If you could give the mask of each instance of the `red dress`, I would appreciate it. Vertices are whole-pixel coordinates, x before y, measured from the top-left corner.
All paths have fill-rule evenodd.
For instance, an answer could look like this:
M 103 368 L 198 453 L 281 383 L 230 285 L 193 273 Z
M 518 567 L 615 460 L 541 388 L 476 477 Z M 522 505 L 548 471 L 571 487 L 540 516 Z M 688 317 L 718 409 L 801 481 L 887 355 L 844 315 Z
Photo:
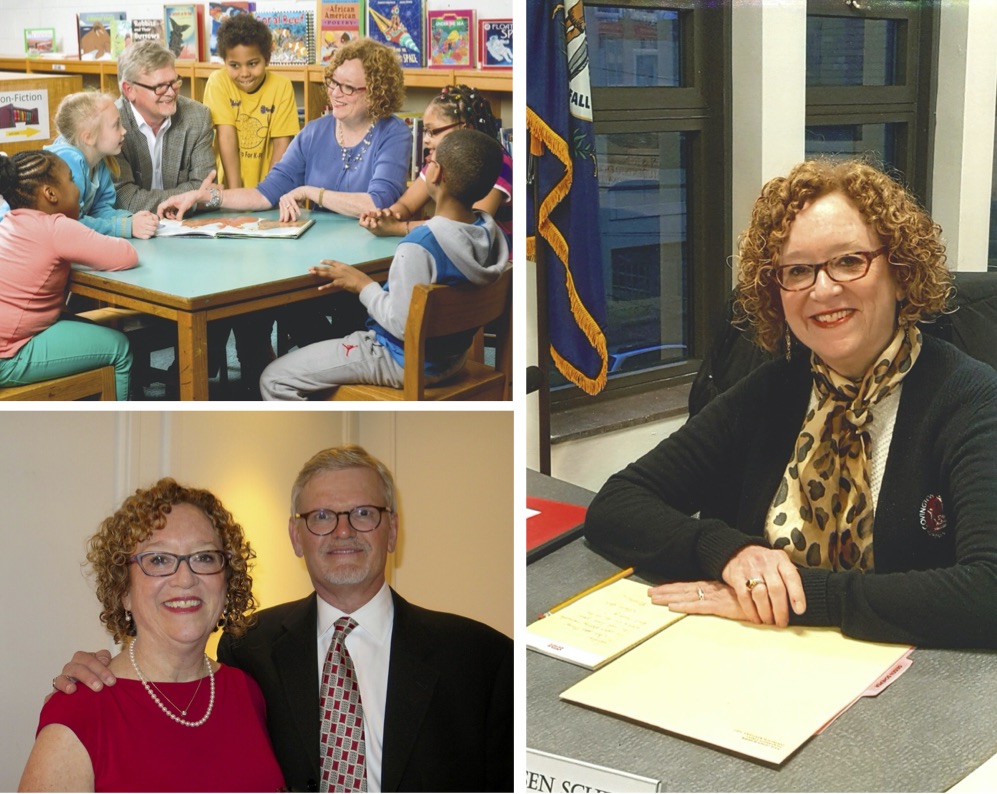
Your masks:
M 81 685 L 73 695 L 57 693 L 43 706 L 38 731 L 50 724 L 61 724 L 71 729 L 89 753 L 93 767 L 96 791 L 199 791 L 281 791 L 285 783 L 272 749 L 266 726 L 265 703 L 257 682 L 240 670 L 222 665 L 215 675 L 216 696 L 212 713 L 203 725 L 193 728 L 181 725 L 167 716 L 146 692 L 141 682 L 119 678 L 115 685 L 96 693 Z M 182 706 L 189 702 L 199 682 L 156 684 L 171 701 Z M 209 682 L 204 679 L 185 719 L 197 721 L 205 714 L 210 698 Z

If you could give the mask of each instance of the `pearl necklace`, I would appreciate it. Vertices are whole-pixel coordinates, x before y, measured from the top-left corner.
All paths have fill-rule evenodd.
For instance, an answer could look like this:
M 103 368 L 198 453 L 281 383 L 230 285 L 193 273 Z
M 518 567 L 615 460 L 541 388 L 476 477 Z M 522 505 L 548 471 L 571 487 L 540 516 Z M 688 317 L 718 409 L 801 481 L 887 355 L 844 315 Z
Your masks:
M 215 699 L 215 684 L 212 667 L 206 652 L 204 657 L 210 685 L 210 695 L 209 704 L 203 717 L 197 721 L 188 721 L 170 711 L 162 702 L 150 686 L 150 682 L 142 672 L 137 663 L 135 653 L 136 638 L 130 643 L 129 654 L 132 665 L 139 677 L 146 691 L 163 712 L 176 722 L 187 727 L 199 727 L 206 722 L 212 711 Z M 186 716 L 187 711 L 183 710 L 181 715 Z M 188 709 L 193 702 L 194 697 L 188 705 Z M 197 687 L 198 691 L 200 687 L 200 680 Z M 193 697 L 197 695 L 196 689 Z
M 362 160 L 364 155 L 372 142 L 372 132 L 374 124 L 371 123 L 360 142 L 349 148 L 352 150 L 362 144 L 362 148 L 359 153 L 355 156 L 348 154 L 344 136 L 341 126 L 337 122 L 336 127 L 336 131 L 337 143 L 340 144 L 344 170 L 349 170 L 351 164 L 359 164 Z

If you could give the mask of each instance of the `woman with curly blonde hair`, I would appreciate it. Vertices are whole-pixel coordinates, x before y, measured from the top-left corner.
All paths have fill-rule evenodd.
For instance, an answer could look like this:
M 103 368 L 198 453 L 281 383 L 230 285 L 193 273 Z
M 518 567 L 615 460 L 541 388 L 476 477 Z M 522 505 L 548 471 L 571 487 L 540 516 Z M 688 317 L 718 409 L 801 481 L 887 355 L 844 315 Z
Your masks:
M 281 221 L 296 219 L 300 213 L 300 202 L 310 201 L 312 206 L 354 217 L 396 201 L 405 189 L 411 152 L 411 131 L 396 115 L 404 100 L 404 77 L 396 55 L 388 46 L 363 37 L 337 49 L 324 75 L 328 95 L 327 114 L 308 123 L 291 143 L 286 153 L 257 187 L 222 190 L 218 185 L 206 186 L 169 199 L 160 205 L 158 214 L 180 217 L 199 202 L 214 207 L 239 210 L 261 210 L 279 206 Z
M 20 782 L 20 790 L 103 791 L 261 791 L 282 789 L 283 781 L 267 732 L 264 700 L 258 684 L 242 671 L 213 662 L 204 651 L 209 636 L 219 628 L 241 637 L 252 623 L 255 607 L 249 563 L 255 556 L 238 523 L 212 493 L 164 479 L 128 497 L 89 540 L 87 557 L 94 571 L 102 621 L 116 641 L 128 646 L 109 663 L 116 685 L 95 692 L 85 687 L 72 696 L 57 692 L 43 707 L 36 741 Z M 240 758 L 239 764 L 219 764 L 218 758 Z
M 944 342 L 921 334 L 917 324 L 943 312 L 951 288 L 938 226 L 900 184 L 864 161 L 807 161 L 765 184 L 741 239 L 736 302 L 740 323 L 751 326 L 758 346 L 785 355 L 762 366 L 713 401 L 655 449 L 608 480 L 588 511 L 585 535 L 605 555 L 666 583 L 650 588 L 651 599 L 675 610 L 767 624 L 837 626 L 847 635 L 869 640 L 949 647 L 997 647 L 997 455 L 997 372 Z

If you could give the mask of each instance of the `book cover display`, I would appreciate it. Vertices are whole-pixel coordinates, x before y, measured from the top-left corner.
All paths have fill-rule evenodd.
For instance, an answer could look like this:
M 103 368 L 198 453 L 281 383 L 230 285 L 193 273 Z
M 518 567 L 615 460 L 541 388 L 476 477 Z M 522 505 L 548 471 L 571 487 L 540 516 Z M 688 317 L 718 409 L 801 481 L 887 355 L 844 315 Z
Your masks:
M 476 65 L 476 53 L 474 47 L 474 12 L 470 10 L 432 10 L 427 12 L 427 67 L 474 68 Z
M 221 63 L 222 60 L 217 51 L 217 31 L 221 24 L 229 17 L 255 11 L 256 2 L 208 2 L 208 9 L 209 23 L 210 30 L 209 34 L 208 47 L 209 60 L 214 63 Z
M 317 17 L 316 27 L 319 41 L 319 63 L 328 64 L 337 48 L 358 38 L 363 35 L 364 19 L 363 7 L 360 0 L 318 0 L 316 9 Z
M 199 4 L 185 4 L 181 5 L 164 5 L 164 31 L 168 47 L 174 54 L 178 60 L 189 60 L 202 61 L 204 57 L 204 6 Z
M 423 48 L 423 29 L 425 13 L 423 0 L 368 0 L 368 35 L 373 39 L 391 46 L 399 54 L 402 68 L 420 68 L 424 65 Z
M 260 3 L 253 14 L 270 28 L 273 38 L 273 50 L 270 63 L 274 65 L 302 65 L 315 63 L 314 11 L 289 6 L 285 8 L 264 5 Z
M 112 12 L 82 12 L 77 15 L 77 22 L 79 41 L 79 55 L 81 60 L 116 60 L 125 47 L 130 30 L 127 20 L 126 12 L 122 11 Z
M 25 28 L 24 35 L 25 52 L 28 57 L 34 57 L 44 53 L 52 53 L 54 49 L 55 32 L 54 28 Z
M 498 68 L 513 68 L 513 24 L 511 19 L 478 19 L 478 67 L 483 69 Z
M 163 19 L 131 19 L 131 36 L 133 42 L 143 40 L 159 40 L 165 44 L 166 40 L 164 32 Z

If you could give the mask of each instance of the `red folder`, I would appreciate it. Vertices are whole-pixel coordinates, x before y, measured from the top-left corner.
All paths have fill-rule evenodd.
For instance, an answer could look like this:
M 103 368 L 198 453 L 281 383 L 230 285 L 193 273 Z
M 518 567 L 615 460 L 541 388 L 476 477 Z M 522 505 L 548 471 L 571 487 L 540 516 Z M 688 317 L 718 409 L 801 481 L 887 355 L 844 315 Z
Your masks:
M 561 545 L 579 534 L 587 508 L 540 498 L 527 497 L 527 508 L 539 511 L 538 515 L 531 516 L 527 521 L 527 546 L 528 558 L 535 557 L 529 552 L 538 552 L 539 556 Z

